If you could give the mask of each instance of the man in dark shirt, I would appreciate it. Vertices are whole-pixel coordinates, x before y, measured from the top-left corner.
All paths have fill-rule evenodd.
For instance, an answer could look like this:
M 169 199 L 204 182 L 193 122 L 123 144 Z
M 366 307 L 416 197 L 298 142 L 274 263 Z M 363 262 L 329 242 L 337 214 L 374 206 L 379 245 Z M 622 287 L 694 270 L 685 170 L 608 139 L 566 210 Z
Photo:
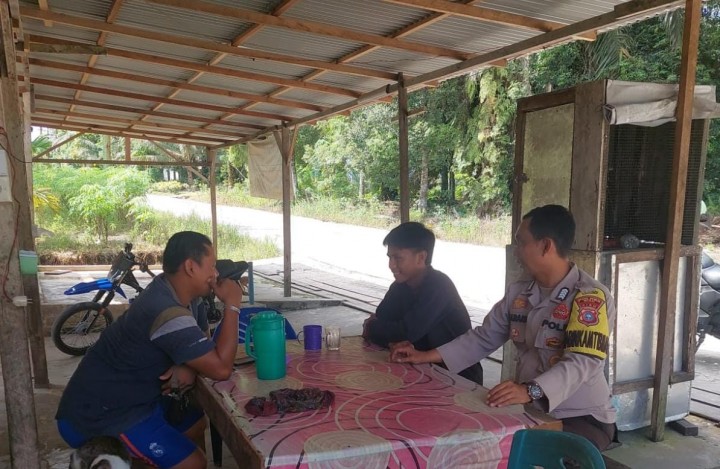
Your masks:
M 166 412 L 170 398 L 162 394 L 191 387 L 197 373 L 215 379 L 226 379 L 230 376 L 238 342 L 238 315 L 242 297 L 241 287 L 232 280 L 217 281 L 215 252 L 210 240 L 202 234 L 188 231 L 174 234 L 168 242 L 163 255 L 163 274 L 158 275 L 131 305 L 129 309 L 105 330 L 96 344 L 90 348 L 70 380 L 62 396 L 56 416 L 59 433 L 73 447 L 78 447 L 94 436 L 113 436 L 122 440 L 134 456 L 155 467 L 164 468 L 205 468 L 207 463 L 204 453 L 194 442 L 203 439 L 205 421 L 202 412 L 197 409 L 185 413 L 183 418 L 171 422 Z M 212 290 L 225 305 L 224 325 L 215 342 L 208 338 L 206 316 L 198 301 Z
M 387 249 L 390 269 L 396 279 L 375 312 L 363 324 L 363 338 L 380 346 L 393 348 L 397 344 L 408 340 L 417 350 L 431 350 L 467 332 L 472 327 L 469 315 L 453 283 L 447 275 L 434 269 L 431 264 L 435 240 L 434 234 L 421 223 L 406 222 L 391 230 L 383 242 Z M 460 375 L 482 385 L 482 366 L 477 363 L 462 371 Z

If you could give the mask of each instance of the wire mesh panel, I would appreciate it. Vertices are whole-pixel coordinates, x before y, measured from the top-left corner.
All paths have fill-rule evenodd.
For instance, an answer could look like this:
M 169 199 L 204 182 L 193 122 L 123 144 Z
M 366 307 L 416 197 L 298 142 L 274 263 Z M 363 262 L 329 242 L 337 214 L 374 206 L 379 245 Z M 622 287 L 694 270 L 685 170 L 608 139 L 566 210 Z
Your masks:
M 669 122 L 656 127 L 644 127 L 628 124 L 611 126 L 609 136 L 608 169 L 605 214 L 605 236 L 616 239 L 626 234 L 633 234 L 642 240 L 660 242 L 665 242 L 667 228 L 670 193 L 675 123 Z M 704 121 L 695 120 L 692 124 L 687 184 L 681 239 L 682 244 L 690 246 L 696 229 L 695 216 L 701 191 L 700 170 L 703 146 Z

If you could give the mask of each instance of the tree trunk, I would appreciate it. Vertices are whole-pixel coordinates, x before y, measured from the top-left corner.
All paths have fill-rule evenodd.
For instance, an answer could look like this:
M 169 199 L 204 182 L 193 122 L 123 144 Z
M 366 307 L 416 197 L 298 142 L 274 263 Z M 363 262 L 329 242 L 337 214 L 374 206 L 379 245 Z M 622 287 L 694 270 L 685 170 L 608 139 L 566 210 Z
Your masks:
M 232 188 L 234 185 L 234 169 L 232 164 L 231 163 L 229 158 L 228 157 L 227 168 L 227 182 L 228 188 Z
M 359 175 L 359 182 L 358 187 L 359 185 L 358 193 L 358 197 L 363 200 L 365 191 L 364 192 L 365 187 L 365 183 L 364 172 L 360 170 Z
M 111 140 L 112 137 L 109 135 L 104 135 L 104 140 L 105 158 L 106 160 L 110 160 L 112 159 Z
M 453 204 L 456 202 L 455 196 L 456 190 L 456 184 L 453 171 L 449 171 L 448 176 L 448 201 Z
M 422 152 L 421 167 L 420 184 L 419 193 L 419 198 L 418 203 L 421 213 L 425 214 L 427 210 L 427 201 L 429 180 L 428 173 L 429 160 L 426 152 Z
M 183 152 L 185 161 L 189 162 L 193 160 L 192 155 L 191 149 L 189 145 L 183 145 Z M 187 183 L 191 188 L 194 184 L 194 180 L 193 175 L 191 171 L 186 171 L 187 177 Z

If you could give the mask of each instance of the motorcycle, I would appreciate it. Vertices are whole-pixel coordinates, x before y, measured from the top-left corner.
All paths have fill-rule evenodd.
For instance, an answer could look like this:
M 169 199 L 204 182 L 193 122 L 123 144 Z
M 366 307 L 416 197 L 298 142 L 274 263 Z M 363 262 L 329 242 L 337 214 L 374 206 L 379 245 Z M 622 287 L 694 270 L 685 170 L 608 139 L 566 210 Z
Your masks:
M 108 306 L 117 293 L 130 302 L 134 298 L 129 299 L 121 287 L 124 284 L 134 289 L 137 295 L 143 290 L 133 273 L 136 268 L 153 276 L 146 264 L 138 261 L 132 251 L 133 244 L 126 243 L 122 252 L 116 256 L 106 277 L 89 282 L 80 282 L 64 292 L 65 295 L 74 295 L 97 291 L 92 301 L 79 303 L 69 306 L 55 319 L 51 331 L 51 337 L 58 350 L 69 355 L 78 356 L 84 355 L 89 347 L 97 341 L 100 335 L 114 320 Z
M 696 352 L 708 334 L 720 339 L 720 265 L 715 262 L 705 251 L 703 251 L 701 261 L 700 297 L 699 302 L 697 330 Z
M 131 303 L 143 290 L 133 272 L 137 269 L 155 278 L 155 275 L 146 264 L 138 261 L 132 251 L 133 244 L 126 243 L 122 252 L 115 258 L 106 278 L 77 284 L 65 291 L 64 295 L 73 295 L 97 291 L 92 301 L 79 303 L 69 306 L 55 319 L 51 331 L 51 337 L 58 350 L 69 355 L 78 356 L 84 355 L 87 351 L 99 338 L 101 334 L 114 320 L 108 306 L 117 293 Z M 245 261 L 236 262 L 228 259 L 223 259 L 216 262 L 216 269 L 218 273 L 218 279 L 228 278 L 238 281 L 249 266 Z M 218 322 L 222 316 L 221 310 L 216 307 L 214 294 L 212 293 L 202 299 L 206 303 L 208 322 L 212 324 Z M 129 298 L 122 289 L 123 284 L 135 289 L 136 297 Z

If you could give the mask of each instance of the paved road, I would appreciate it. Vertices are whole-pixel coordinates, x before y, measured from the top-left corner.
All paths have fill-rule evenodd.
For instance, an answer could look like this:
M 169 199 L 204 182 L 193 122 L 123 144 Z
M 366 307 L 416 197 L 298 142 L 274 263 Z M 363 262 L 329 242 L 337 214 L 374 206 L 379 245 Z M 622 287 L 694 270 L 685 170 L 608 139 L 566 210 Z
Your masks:
M 359 275 L 364 279 L 387 285 L 391 283 L 392 277 L 387 266 L 386 251 L 382 244 L 387 231 L 378 229 L 320 221 L 301 217 L 293 216 L 291 221 L 293 262 L 309 264 L 331 270 L 343 271 Z M 433 261 L 434 267 L 448 274 L 454 281 L 463 299 L 476 306 L 488 309 L 503 296 L 505 273 L 505 249 L 442 241 L 437 241 Z M 282 215 L 274 213 L 237 207 L 217 206 L 218 223 L 235 226 L 238 231 L 259 239 L 268 238 L 282 249 Z M 210 218 L 209 204 L 166 196 L 148 195 L 148 202 L 152 208 L 180 215 L 195 214 L 206 219 Z

